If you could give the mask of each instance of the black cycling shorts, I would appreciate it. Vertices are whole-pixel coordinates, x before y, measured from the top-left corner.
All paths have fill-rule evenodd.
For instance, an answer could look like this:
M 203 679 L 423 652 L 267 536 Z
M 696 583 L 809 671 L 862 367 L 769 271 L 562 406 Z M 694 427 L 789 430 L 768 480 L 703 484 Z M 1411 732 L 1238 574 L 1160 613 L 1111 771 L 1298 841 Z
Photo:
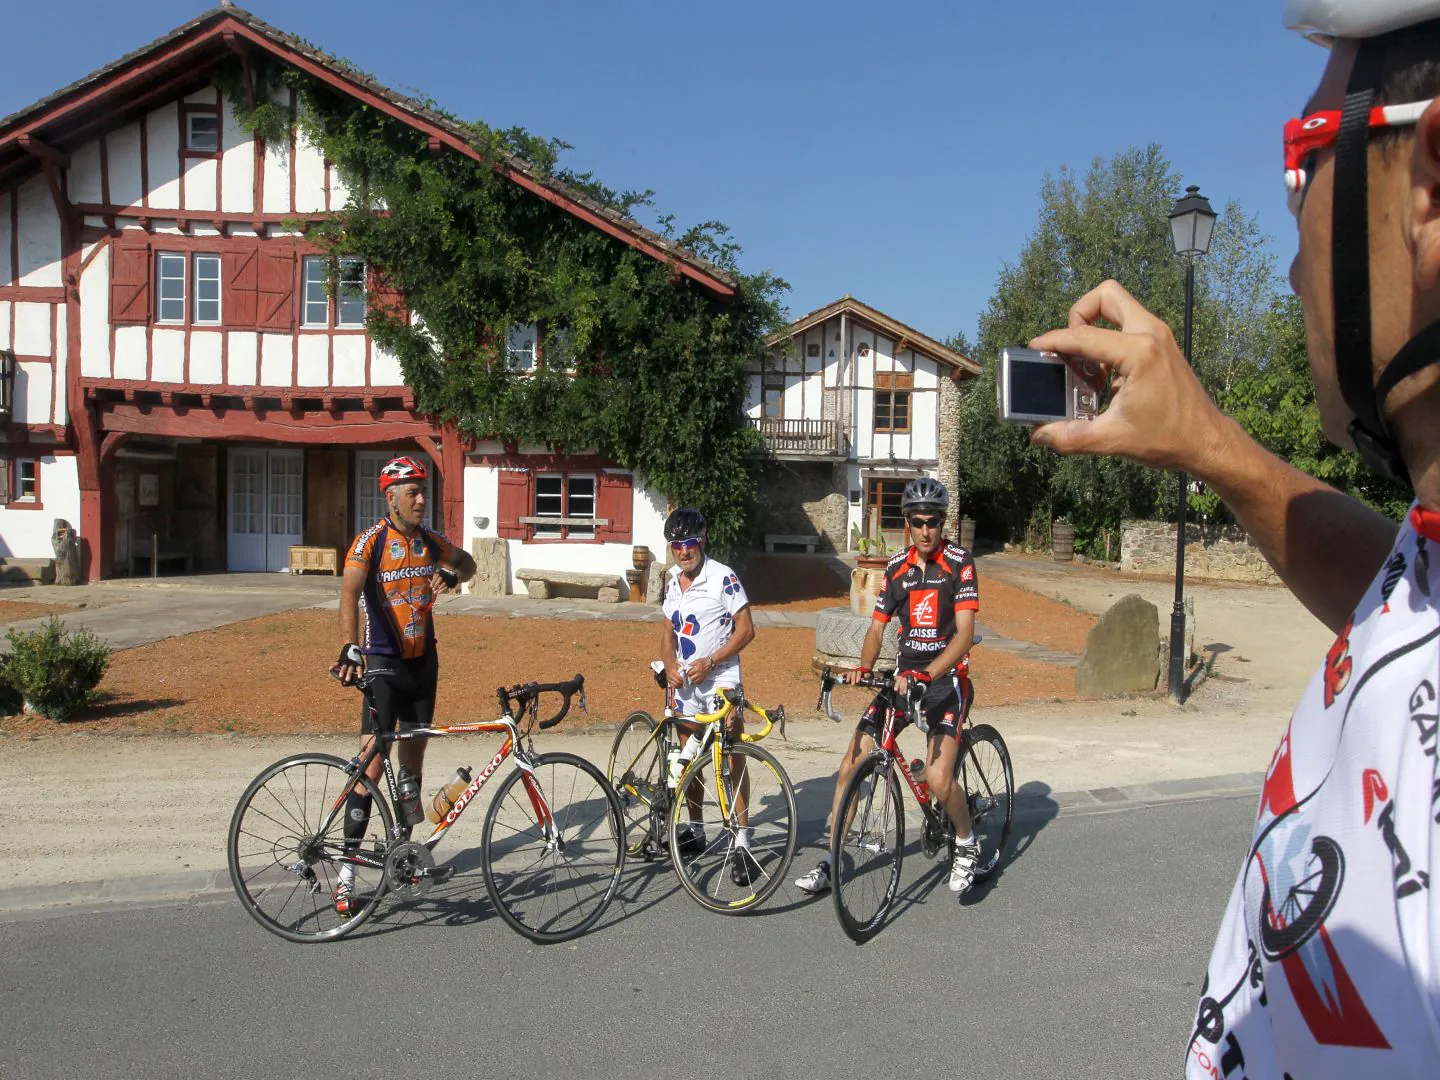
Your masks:
M 929 736 L 947 735 L 958 739 L 974 697 L 973 685 L 969 678 L 956 672 L 933 680 L 920 704 L 929 728 Z M 873 700 L 862 716 L 856 730 L 878 741 L 883 730 L 888 693 L 879 693 Z M 895 731 L 897 735 L 910 724 L 908 718 L 902 710 L 897 716 Z
M 362 707 L 361 735 L 394 732 L 398 721 L 401 731 L 430 727 L 433 721 L 438 677 L 438 653 L 432 648 L 421 656 L 413 659 L 379 655 L 367 656 L 366 672 L 369 688 L 368 699 Z

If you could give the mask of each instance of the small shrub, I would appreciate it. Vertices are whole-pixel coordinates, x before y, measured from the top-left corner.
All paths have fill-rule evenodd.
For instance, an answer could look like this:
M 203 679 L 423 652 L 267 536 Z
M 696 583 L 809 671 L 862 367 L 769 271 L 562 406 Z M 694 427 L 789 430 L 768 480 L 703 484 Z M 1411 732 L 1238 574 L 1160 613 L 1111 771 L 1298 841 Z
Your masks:
M 0 670 L 0 680 L 11 693 L 48 720 L 66 721 L 98 697 L 97 688 L 110 663 L 112 650 L 89 629 L 67 632 L 59 618 L 52 616 L 41 630 L 20 634 L 12 629 L 7 634 L 10 650 Z

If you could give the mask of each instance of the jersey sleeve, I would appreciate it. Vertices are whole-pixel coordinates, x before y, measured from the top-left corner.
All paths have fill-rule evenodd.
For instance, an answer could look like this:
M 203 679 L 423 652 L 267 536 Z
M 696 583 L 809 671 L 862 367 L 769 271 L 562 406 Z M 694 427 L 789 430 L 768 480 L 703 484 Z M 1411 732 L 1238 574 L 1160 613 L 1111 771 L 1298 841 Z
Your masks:
M 957 613 L 966 610 L 975 611 L 979 610 L 978 576 L 972 556 L 967 550 L 960 560 L 955 572 L 954 599 L 954 609 Z
M 353 567 L 368 571 L 371 561 L 374 546 L 377 542 L 378 529 L 370 528 L 357 536 L 348 548 L 345 563 L 346 568 Z
M 748 597 L 738 576 L 732 571 L 725 576 L 722 585 L 722 601 L 726 613 L 732 617 L 750 604 Z
M 890 575 L 887 568 L 885 585 L 877 597 L 875 606 L 872 613 L 872 619 L 883 624 L 889 622 L 899 608 L 903 599 L 902 590 L 898 585 L 899 575 Z

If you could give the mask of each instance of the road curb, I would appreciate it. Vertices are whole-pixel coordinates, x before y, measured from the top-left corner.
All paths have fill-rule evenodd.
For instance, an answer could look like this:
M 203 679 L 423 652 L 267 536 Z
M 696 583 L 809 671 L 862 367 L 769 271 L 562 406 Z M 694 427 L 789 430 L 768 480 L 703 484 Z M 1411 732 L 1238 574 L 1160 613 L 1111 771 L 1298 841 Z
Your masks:
M 38 886 L 0 888 L 0 923 L 26 918 L 75 914 L 124 907 L 139 908 L 210 901 L 234 895 L 227 870 L 223 868 Z M 1017 823 L 1115 812 L 1228 797 L 1257 797 L 1265 774 L 1257 772 L 1163 781 L 1064 792 L 1026 791 L 1035 785 L 1025 785 L 1017 795 L 1014 816 Z

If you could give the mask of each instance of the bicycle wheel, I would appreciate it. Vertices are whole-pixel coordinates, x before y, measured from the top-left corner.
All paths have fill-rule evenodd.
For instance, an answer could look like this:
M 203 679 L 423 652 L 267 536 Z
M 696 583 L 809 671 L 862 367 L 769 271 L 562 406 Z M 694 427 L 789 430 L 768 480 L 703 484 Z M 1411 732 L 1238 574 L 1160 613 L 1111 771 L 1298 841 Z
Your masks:
M 375 784 L 364 776 L 354 777 L 340 758 L 323 754 L 299 754 L 275 763 L 262 772 L 244 792 L 232 816 L 227 841 L 227 858 L 231 880 L 245 910 L 268 930 L 294 943 L 334 940 L 357 928 L 373 913 L 384 892 L 383 866 L 392 824 L 391 810 Z M 357 783 L 371 800 L 371 815 L 363 837 L 347 843 L 344 834 L 346 793 Z M 348 863 L 355 869 L 353 906 L 347 916 L 335 912 L 334 893 L 341 861 L 349 852 L 363 861 Z
M 796 806 L 791 782 L 781 766 L 766 750 L 752 744 L 736 743 L 721 758 L 721 776 L 716 778 L 714 756 L 708 749 L 692 762 L 679 781 L 667 830 L 672 861 L 682 886 L 703 908 L 732 915 L 757 907 L 781 885 L 793 857 L 798 830 Z
M 832 823 L 831 858 L 831 885 L 836 914 L 847 936 L 860 945 L 880 931 L 897 895 L 903 858 L 904 820 L 902 797 L 894 773 L 893 758 L 877 753 L 863 760 L 846 785 L 836 822 Z
M 608 771 L 608 776 L 618 798 L 625 818 L 626 855 L 632 857 L 641 853 L 651 838 L 652 815 L 658 810 L 663 814 L 665 803 L 665 767 L 659 740 L 651 739 L 657 722 L 644 710 L 631 713 L 621 726 L 612 745 Z
M 522 764 L 501 783 L 485 819 L 481 862 L 486 886 L 495 909 L 513 929 L 540 944 L 567 940 L 586 931 L 602 916 L 618 885 L 624 864 L 623 821 L 619 802 L 606 779 L 594 765 L 569 753 L 550 753 L 534 758 L 533 775 Z
M 998 867 L 1011 831 L 1013 816 L 1014 781 L 1008 750 L 999 733 L 990 725 L 976 725 L 967 733 L 961 757 L 961 775 L 975 834 L 980 850 L 974 878 L 979 881 L 993 873 Z

